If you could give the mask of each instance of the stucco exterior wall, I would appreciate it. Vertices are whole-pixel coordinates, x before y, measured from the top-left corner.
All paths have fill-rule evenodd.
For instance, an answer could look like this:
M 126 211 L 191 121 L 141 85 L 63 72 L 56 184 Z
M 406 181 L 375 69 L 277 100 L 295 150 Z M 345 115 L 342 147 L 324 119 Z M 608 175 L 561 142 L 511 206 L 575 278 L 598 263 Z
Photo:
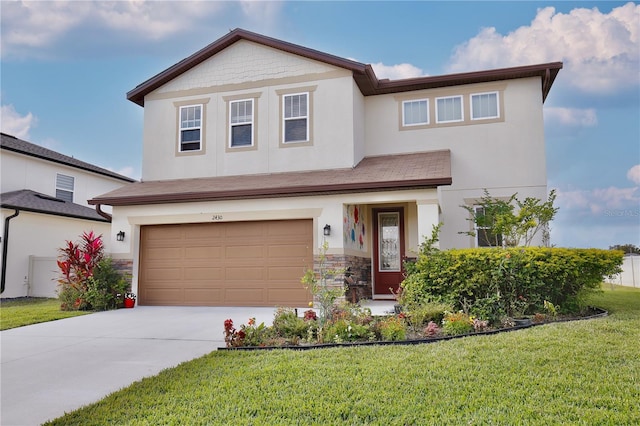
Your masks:
M 115 206 L 114 210 L 113 233 L 123 229 L 127 236 L 123 242 L 112 242 L 111 249 L 112 256 L 116 259 L 130 259 L 134 261 L 133 270 L 133 282 L 134 292 L 137 286 L 140 226 L 146 225 L 184 223 L 208 223 L 220 221 L 246 221 L 304 219 L 314 219 L 314 249 L 316 253 L 326 237 L 329 247 L 328 254 L 347 254 L 370 258 L 372 247 L 370 230 L 367 234 L 368 242 L 364 251 L 345 250 L 343 234 L 344 205 L 360 205 L 367 209 L 367 229 L 372 230 L 372 219 L 370 208 L 384 206 L 404 206 L 407 223 L 405 227 L 406 248 L 408 252 L 416 249 L 419 243 L 417 227 L 415 223 L 417 211 L 416 200 L 429 200 L 437 203 L 437 191 L 433 189 L 417 190 L 376 192 L 356 194 L 328 195 L 312 197 L 294 197 L 251 200 L 246 200 L 137 206 Z M 329 224 L 332 228 L 330 237 L 322 236 L 325 224 Z
M 479 84 L 414 92 L 404 95 L 388 95 L 367 97 L 365 101 L 366 109 L 366 155 L 379 155 L 443 149 L 451 149 L 452 185 L 439 187 L 439 198 L 443 225 L 440 236 L 440 248 L 475 247 L 473 238 L 458 233 L 469 230 L 468 214 L 460 205 L 472 203 L 483 195 L 483 189 L 487 188 L 493 197 L 507 197 L 515 193 L 523 199 L 528 196 L 545 200 L 547 196 L 545 146 L 544 141 L 542 103 L 539 78 L 529 78 L 496 83 Z M 399 104 L 408 96 L 415 98 L 426 97 L 433 101 L 434 97 L 495 91 L 501 92 L 502 114 L 500 121 L 476 122 L 438 126 L 431 121 L 432 126 L 423 129 L 401 130 Z M 435 106 L 432 101 L 429 106 L 432 110 Z
M 48 276 L 41 270 L 32 276 L 29 269 L 29 256 L 45 258 L 57 258 L 58 254 L 57 249 L 64 246 L 66 240 L 77 241 L 82 233 L 92 231 L 98 235 L 102 234 L 106 252 L 110 252 L 110 224 L 92 221 L 67 218 L 28 212 L 20 212 L 19 216 L 11 219 L 9 227 L 9 238 L 8 242 L 6 284 L 2 297 L 7 298 L 27 296 L 54 297 L 57 283 L 58 270 L 50 270 Z M 0 235 L 4 234 L 4 218 L 13 214 L 14 210 L 2 209 L 2 216 L 0 222 Z
M 12 152 L 3 149 L 0 158 L 1 165 L 0 193 L 28 189 L 52 196 L 56 196 L 56 177 L 57 173 L 74 177 L 74 203 L 92 208 L 86 201 L 92 198 L 123 186 L 126 182 L 63 165 Z M 105 206 L 104 211 L 109 211 L 111 207 Z
M 302 58 L 249 42 L 240 41 L 153 92 L 145 98 L 144 136 L 142 180 L 173 179 L 311 170 L 354 166 L 353 139 L 363 139 L 363 123 L 354 123 L 354 107 L 362 114 L 362 107 L 354 106 L 354 83 L 351 74 L 346 70 Z M 281 92 L 297 91 L 310 93 L 310 143 L 281 144 Z M 254 123 L 255 139 L 253 147 L 231 148 L 229 144 L 228 99 L 240 100 L 245 96 L 254 100 Z M 201 152 L 178 153 L 178 105 L 204 104 L 203 145 Z

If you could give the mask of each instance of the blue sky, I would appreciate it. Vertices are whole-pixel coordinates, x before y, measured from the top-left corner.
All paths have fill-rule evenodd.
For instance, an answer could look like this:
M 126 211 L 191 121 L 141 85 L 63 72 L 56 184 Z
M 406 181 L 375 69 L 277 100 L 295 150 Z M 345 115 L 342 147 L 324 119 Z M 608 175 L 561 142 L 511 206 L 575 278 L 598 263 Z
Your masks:
M 136 178 L 140 178 L 143 109 L 126 100 L 125 92 L 238 27 L 372 65 L 379 78 L 401 78 L 558 61 L 565 63 L 544 106 L 548 184 L 557 190 L 559 212 L 552 226 L 552 243 L 559 246 L 607 248 L 610 244 L 640 244 L 640 5 L 636 2 L 559 1 L 543 2 L 224 2 L 118 1 L 22 2 L 1 0 L 1 131 Z

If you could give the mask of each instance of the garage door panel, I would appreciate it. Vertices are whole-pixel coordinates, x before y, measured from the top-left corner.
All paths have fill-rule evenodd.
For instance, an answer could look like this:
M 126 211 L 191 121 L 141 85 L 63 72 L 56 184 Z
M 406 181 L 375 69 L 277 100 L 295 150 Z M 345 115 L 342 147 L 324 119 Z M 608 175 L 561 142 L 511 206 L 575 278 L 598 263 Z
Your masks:
M 189 268 L 185 268 L 184 275 L 185 280 L 205 280 L 209 281 L 214 280 L 221 280 L 223 277 L 224 269 L 219 267 L 193 267 Z
M 154 282 L 157 281 L 170 281 L 174 282 L 182 279 L 182 268 L 155 268 L 146 270 L 144 275 L 144 279 Z
M 145 300 L 145 304 L 154 305 L 175 305 L 177 300 L 183 300 L 183 290 L 174 288 L 169 289 L 153 287 L 144 290 L 141 294 L 141 298 Z
M 162 260 L 169 259 L 169 260 L 181 258 L 183 250 L 182 248 L 175 248 L 166 247 L 162 248 L 146 248 L 145 253 L 146 257 L 150 260 Z
M 229 288 L 225 290 L 225 304 L 233 306 L 264 306 L 267 301 L 265 295 L 265 288 Z
M 249 245 L 236 245 L 234 246 L 227 246 L 225 253 L 225 259 L 262 259 L 265 255 L 263 246 Z
M 189 247 L 185 248 L 185 257 L 188 259 L 206 259 L 217 260 L 222 259 L 223 255 L 223 251 L 222 247 Z
M 263 268 L 255 267 L 225 267 L 225 280 L 229 282 L 232 281 L 257 280 L 264 281 L 266 277 L 267 277 Z
M 189 288 L 184 290 L 184 298 L 185 304 L 189 305 L 198 306 L 205 306 L 218 305 L 222 304 L 223 300 L 222 295 L 222 290 L 218 288 Z
M 166 225 L 150 225 L 141 227 L 139 303 L 143 305 L 201 305 L 224 306 L 305 306 L 311 296 L 300 283 L 300 278 L 313 263 L 312 237 L 313 229 L 311 220 L 278 221 Z

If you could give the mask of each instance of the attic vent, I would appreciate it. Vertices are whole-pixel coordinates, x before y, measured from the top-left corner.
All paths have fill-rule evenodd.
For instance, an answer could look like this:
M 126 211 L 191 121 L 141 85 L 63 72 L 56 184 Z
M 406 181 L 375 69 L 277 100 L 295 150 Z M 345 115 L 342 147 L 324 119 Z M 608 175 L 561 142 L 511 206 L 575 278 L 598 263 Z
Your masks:
M 61 199 L 55 197 L 49 196 L 42 194 L 35 194 L 35 196 L 39 198 L 44 200 L 57 202 L 64 203 L 65 201 Z

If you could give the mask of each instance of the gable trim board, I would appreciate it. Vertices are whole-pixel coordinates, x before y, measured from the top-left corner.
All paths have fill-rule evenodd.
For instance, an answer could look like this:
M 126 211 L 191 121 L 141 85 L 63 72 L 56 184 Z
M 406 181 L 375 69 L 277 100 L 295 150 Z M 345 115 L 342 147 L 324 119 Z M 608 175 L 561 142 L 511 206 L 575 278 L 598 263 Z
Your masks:
M 371 65 L 349 60 L 308 48 L 241 29 L 236 29 L 214 42 L 139 85 L 127 93 L 127 99 L 139 105 L 144 107 L 145 97 L 155 90 L 240 40 L 246 40 L 289 53 L 342 68 L 352 72 L 354 79 L 362 94 L 367 96 L 478 83 L 533 77 L 540 77 L 542 81 L 541 89 L 544 102 L 556 77 L 563 65 L 559 62 L 506 68 L 482 71 L 452 74 L 429 77 L 421 77 L 399 80 L 377 79 Z

